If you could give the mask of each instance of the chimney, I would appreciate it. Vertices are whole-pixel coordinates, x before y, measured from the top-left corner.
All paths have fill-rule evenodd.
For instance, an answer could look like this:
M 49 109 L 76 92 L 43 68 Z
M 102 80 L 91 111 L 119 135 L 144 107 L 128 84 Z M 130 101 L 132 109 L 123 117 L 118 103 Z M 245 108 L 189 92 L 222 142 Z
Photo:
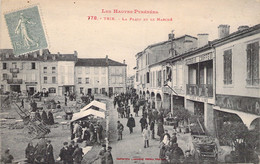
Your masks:
M 43 55 L 43 50 L 41 49 L 40 48 L 39 53 L 40 56 Z
M 208 44 L 208 37 L 209 35 L 205 33 L 203 34 L 197 34 L 198 42 L 198 48 L 201 47 L 202 47 Z
M 37 58 L 37 53 L 35 51 L 33 54 L 34 58 Z
M 106 55 L 106 64 L 108 64 L 108 55 Z
M 53 61 L 54 60 L 56 60 L 56 55 L 54 53 L 52 56 Z
M 78 57 L 78 54 L 76 50 L 74 52 L 74 56 L 77 57 Z
M 174 35 L 175 34 L 171 33 L 169 34 L 168 35 L 168 40 L 170 40 L 174 39 Z
M 47 60 L 47 54 L 42 55 L 44 56 L 44 60 Z
M 238 27 L 238 31 L 242 31 L 249 28 L 249 26 L 245 25 L 241 26 Z
M 189 40 L 185 40 L 184 43 L 184 50 L 185 52 L 189 51 L 192 47 L 193 43 L 193 41 Z
M 219 39 L 223 38 L 229 35 L 230 30 L 230 26 L 228 25 L 219 25 L 218 28 L 218 35 Z
M 123 60 L 123 64 L 125 64 L 125 60 Z

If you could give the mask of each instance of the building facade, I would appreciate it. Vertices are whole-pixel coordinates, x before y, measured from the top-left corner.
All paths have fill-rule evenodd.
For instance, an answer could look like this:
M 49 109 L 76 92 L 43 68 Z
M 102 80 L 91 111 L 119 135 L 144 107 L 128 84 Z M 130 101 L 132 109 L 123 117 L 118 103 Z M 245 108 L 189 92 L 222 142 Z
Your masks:
M 175 52 L 164 60 L 155 60 L 156 58 L 149 55 L 154 53 L 149 47 L 136 55 L 137 64 L 135 68 L 136 70 L 136 86 L 139 96 L 152 102 L 153 108 L 173 111 L 176 106 L 182 106 L 189 110 L 193 114 L 201 116 L 208 133 L 215 135 L 219 124 L 223 123 L 223 119 L 219 118 L 227 115 L 227 113 L 236 115 L 248 128 L 253 128 L 259 125 L 260 110 L 259 105 L 260 101 L 259 72 L 259 54 L 260 24 L 250 28 L 246 26 L 241 26 L 236 32 L 229 34 L 229 25 L 220 25 L 218 28 L 219 38 L 210 42 L 208 40 L 208 34 L 198 34 L 197 39 L 192 40 L 193 36 L 182 41 L 182 46 L 184 50 L 178 52 L 178 46 L 168 47 L 164 46 L 160 47 L 165 50 L 160 53 L 155 53 L 159 56 L 163 52 Z M 161 46 L 160 42 L 157 46 Z
M 249 129 L 253 129 L 260 122 L 260 76 L 259 59 L 260 29 L 260 25 L 257 25 L 250 28 L 247 26 L 240 26 L 237 32 L 231 34 L 223 37 L 216 41 L 214 44 L 216 56 L 216 102 L 214 108 L 216 112 L 216 118 L 218 125 L 223 122 L 221 118 L 217 117 L 229 113 L 233 116 L 238 116 Z M 225 30 L 229 32 L 229 26 L 224 26 Z
M 124 92 L 126 91 L 126 64 L 117 62 L 108 58 L 108 56 L 105 57 L 107 58 L 98 58 L 78 59 L 78 60 L 75 65 L 75 71 L 76 87 L 76 91 L 77 95 L 84 94 L 105 94 L 105 95 Z

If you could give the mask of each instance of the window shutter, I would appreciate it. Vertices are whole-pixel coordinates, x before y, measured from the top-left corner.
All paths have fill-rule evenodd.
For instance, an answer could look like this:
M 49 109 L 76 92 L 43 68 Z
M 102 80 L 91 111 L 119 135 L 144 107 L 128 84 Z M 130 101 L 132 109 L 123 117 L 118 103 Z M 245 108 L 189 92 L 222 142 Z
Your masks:
M 252 61 L 251 57 L 252 59 L 251 50 L 251 44 L 248 44 L 247 47 L 247 83 L 248 85 L 252 84 L 251 80 L 252 76 L 251 63 L 251 59 Z
M 252 84 L 254 85 L 258 85 L 259 83 L 259 42 L 256 42 L 252 44 L 252 54 L 251 52 L 252 58 Z

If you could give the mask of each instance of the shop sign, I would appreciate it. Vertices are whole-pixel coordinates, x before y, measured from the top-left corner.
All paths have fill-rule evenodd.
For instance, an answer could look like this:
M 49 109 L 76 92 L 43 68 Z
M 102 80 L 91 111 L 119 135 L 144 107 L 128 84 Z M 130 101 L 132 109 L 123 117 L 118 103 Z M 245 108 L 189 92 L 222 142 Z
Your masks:
M 203 54 L 192 58 L 186 60 L 186 63 L 187 65 L 196 63 L 205 61 L 212 60 L 213 59 L 213 55 L 210 51 L 210 53 Z
M 220 95 L 219 95 L 216 95 L 216 105 L 222 108 L 225 108 L 240 111 L 253 114 L 260 115 L 260 98 L 245 97 L 241 96 Z
M 36 85 L 38 83 L 36 82 L 25 82 L 26 85 Z

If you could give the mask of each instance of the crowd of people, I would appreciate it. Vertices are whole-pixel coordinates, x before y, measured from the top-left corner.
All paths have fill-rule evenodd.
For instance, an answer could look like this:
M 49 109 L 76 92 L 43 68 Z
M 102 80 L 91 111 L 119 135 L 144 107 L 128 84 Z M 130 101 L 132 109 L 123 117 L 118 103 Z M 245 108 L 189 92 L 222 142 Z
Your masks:
M 170 136 L 167 130 L 164 130 L 164 123 L 165 117 L 163 112 L 157 110 L 152 106 L 150 102 L 140 99 L 138 95 L 134 93 L 126 94 L 122 93 L 115 95 L 114 100 L 114 108 L 116 108 L 117 106 L 118 118 L 126 118 L 127 120 L 126 125 L 129 129 L 130 134 L 132 134 L 134 130 L 133 130 L 136 125 L 136 121 L 134 120 L 138 117 L 139 109 L 142 113 L 142 116 L 139 121 L 141 129 L 141 133 L 143 137 L 144 148 L 149 148 L 149 139 L 155 139 L 155 125 L 157 125 L 157 135 L 159 139 L 160 151 L 159 157 L 162 163 L 182 163 L 180 162 L 189 163 L 193 163 L 194 161 L 193 157 L 190 151 L 185 151 L 185 155 L 182 149 L 178 146 L 177 139 L 177 133 L 175 132 Z M 117 121 L 118 141 L 123 139 L 122 133 L 124 129 L 124 125 L 119 121 Z M 130 104 L 133 107 L 133 111 L 130 111 Z M 135 118 L 133 116 L 130 112 L 135 112 Z
M 88 120 L 79 120 L 81 121 L 76 121 L 73 123 L 71 123 L 71 140 L 75 140 L 77 142 L 81 142 L 85 141 L 89 144 L 91 144 L 96 143 L 101 144 L 104 138 L 103 135 L 104 129 L 100 121 Z

